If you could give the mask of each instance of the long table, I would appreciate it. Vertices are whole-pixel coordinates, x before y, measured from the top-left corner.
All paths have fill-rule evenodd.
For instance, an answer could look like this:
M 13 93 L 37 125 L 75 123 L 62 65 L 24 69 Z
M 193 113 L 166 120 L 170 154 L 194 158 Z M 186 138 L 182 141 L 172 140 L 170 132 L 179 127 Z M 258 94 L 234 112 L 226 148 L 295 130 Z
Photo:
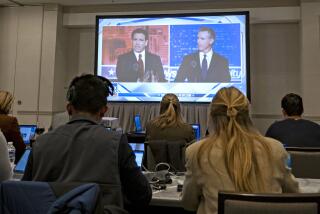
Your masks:
M 179 176 L 171 178 L 173 180 L 172 184 L 168 184 L 166 189 L 165 190 L 161 190 L 153 191 L 153 194 L 152 199 L 150 205 L 156 206 L 177 207 L 182 207 L 181 198 L 182 200 L 181 192 L 177 192 L 177 182 L 185 179 L 184 178 L 184 177 Z M 300 192 L 303 193 L 320 193 L 320 179 L 318 179 L 296 178 L 299 183 Z

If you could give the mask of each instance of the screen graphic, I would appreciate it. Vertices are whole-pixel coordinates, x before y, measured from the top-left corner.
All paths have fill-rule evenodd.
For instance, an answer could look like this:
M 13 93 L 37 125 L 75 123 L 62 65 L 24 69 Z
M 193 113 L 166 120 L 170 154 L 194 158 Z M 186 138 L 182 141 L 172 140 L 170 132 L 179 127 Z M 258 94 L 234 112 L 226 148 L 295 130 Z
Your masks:
M 157 102 L 167 93 L 175 93 L 181 102 L 210 102 L 218 90 L 223 87 L 235 86 L 248 96 L 249 88 L 249 66 L 248 49 L 249 39 L 247 34 L 248 30 L 248 12 L 233 12 L 231 13 L 194 14 L 127 16 L 98 16 L 96 30 L 96 74 L 108 78 L 113 82 L 116 92 L 114 96 L 107 98 L 112 101 L 145 102 Z

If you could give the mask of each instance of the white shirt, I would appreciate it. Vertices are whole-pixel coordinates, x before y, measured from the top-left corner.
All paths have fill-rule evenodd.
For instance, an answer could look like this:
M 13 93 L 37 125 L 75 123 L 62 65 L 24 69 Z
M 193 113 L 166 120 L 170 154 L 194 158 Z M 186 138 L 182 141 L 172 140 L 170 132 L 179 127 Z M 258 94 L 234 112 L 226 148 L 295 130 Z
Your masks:
M 139 53 L 134 51 L 134 53 L 138 62 L 139 58 L 140 53 L 142 56 L 143 57 L 141 57 L 143 62 L 144 68 L 145 71 L 145 50 Z
M 207 64 L 208 68 L 207 69 L 209 68 L 213 54 L 212 48 L 208 53 L 205 54 L 206 56 Z M 205 52 L 199 52 L 200 63 L 200 67 L 202 66 L 202 62 L 204 58 L 204 53 Z

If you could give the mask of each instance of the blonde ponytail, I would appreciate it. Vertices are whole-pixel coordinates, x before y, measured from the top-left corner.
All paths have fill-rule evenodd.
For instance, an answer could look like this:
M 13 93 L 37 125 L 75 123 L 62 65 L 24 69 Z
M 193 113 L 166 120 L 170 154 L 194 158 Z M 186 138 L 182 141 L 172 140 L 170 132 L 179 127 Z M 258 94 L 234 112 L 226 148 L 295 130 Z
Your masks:
M 262 173 L 258 165 L 255 153 L 255 142 L 258 141 L 262 146 L 269 160 L 271 154 L 269 146 L 265 140 L 254 127 L 249 116 L 249 102 L 247 99 L 238 89 L 233 87 L 229 88 L 223 88 L 218 91 L 210 106 L 210 115 L 214 129 L 214 134 L 209 136 L 199 148 L 197 161 L 200 168 L 205 174 L 206 172 L 202 165 L 201 160 L 203 155 L 209 159 L 209 163 L 212 168 L 216 168 L 210 159 L 210 152 L 217 142 L 221 142 L 224 153 L 224 160 L 229 175 L 234 184 L 236 191 L 243 192 L 263 192 L 265 189 L 265 185 Z
M 175 126 L 179 127 L 180 125 L 184 123 L 181 116 L 181 110 L 179 101 L 176 95 L 174 94 L 166 94 L 162 99 L 160 106 L 160 116 L 157 117 L 154 122 L 156 126 L 162 128 Z

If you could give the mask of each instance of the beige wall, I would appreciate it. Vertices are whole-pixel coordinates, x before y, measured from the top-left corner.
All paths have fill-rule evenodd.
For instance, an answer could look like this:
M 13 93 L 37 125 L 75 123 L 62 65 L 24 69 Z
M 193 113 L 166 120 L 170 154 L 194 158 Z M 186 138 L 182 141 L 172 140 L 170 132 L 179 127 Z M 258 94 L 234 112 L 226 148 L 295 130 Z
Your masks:
M 126 9 L 120 6 L 114 7 L 74 7 L 62 8 L 56 6 L 44 7 L 0 8 L 0 87 L 15 93 L 16 100 L 22 100 L 22 105 L 15 104 L 15 112 L 21 123 L 41 123 L 47 127 L 50 122 L 52 112 L 64 111 L 66 88 L 70 80 L 77 74 L 93 72 L 94 62 L 94 16 L 111 10 L 117 13 Z M 320 87 L 318 83 L 320 76 L 318 71 L 320 58 L 319 51 L 320 3 L 311 1 L 291 4 L 287 1 L 281 5 L 274 2 L 259 6 L 258 1 L 251 7 L 244 7 L 245 4 L 232 4 L 228 1 L 228 7 L 232 10 L 250 10 L 251 17 L 250 36 L 252 110 L 254 121 L 263 133 L 271 122 L 281 117 L 280 100 L 283 95 L 288 92 L 295 92 L 303 94 L 306 115 L 313 120 L 320 120 L 320 100 L 316 98 Z M 205 11 L 217 11 L 216 9 L 204 8 L 204 4 L 197 5 Z M 160 13 L 170 5 L 159 4 Z M 140 13 L 133 8 L 127 9 L 128 13 Z M 146 4 L 147 10 L 152 11 L 154 6 Z M 179 9 L 190 10 L 190 6 Z M 226 8 L 226 4 L 216 8 Z

